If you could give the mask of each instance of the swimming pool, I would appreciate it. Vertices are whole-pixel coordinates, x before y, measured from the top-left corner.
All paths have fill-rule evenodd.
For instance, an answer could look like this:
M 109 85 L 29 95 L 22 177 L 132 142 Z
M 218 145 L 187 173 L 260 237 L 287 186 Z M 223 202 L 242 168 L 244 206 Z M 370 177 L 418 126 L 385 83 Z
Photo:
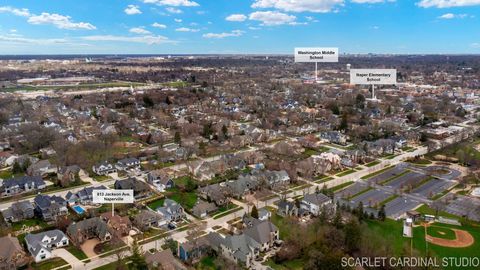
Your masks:
M 76 213 L 81 215 L 81 214 L 85 213 L 85 209 L 79 205 L 74 205 L 72 208 Z

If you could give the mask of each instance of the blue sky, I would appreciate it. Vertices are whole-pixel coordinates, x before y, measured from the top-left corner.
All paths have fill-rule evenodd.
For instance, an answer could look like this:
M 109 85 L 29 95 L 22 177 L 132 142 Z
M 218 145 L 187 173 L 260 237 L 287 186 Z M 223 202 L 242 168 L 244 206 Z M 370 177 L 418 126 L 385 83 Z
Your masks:
M 134 53 L 138 54 L 213 53 L 293 53 L 294 47 L 339 47 L 342 53 L 480 53 L 480 0 L 183 0 L 24 0 L 1 0 L 0 5 L 0 54 L 109 54 Z

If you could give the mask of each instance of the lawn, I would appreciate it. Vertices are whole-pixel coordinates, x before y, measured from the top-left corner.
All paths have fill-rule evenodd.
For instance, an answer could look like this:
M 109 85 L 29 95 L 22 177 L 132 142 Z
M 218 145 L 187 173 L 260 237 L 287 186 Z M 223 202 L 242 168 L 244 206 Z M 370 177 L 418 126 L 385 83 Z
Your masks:
M 156 200 L 155 200 L 151 202 L 147 205 L 150 209 L 155 210 L 159 207 L 162 207 L 164 203 L 165 199 L 166 198 L 161 198 Z
M 209 270 L 213 270 L 217 269 L 214 262 L 215 258 L 211 256 L 207 256 L 207 257 L 202 258 L 198 264 L 196 265 L 196 269 Z
M 419 158 L 421 159 L 412 159 L 407 161 L 407 162 L 418 165 L 428 165 L 432 164 L 432 161 L 428 160 L 429 159 L 425 159 Z
M 40 219 L 29 219 L 20 222 L 14 223 L 12 225 L 12 229 L 15 231 L 21 230 L 24 226 L 27 227 L 31 227 L 38 226 L 43 229 L 49 227 L 49 226 L 47 223 Z
M 175 187 L 169 190 L 165 193 L 165 197 L 173 200 L 180 204 L 185 208 L 188 210 L 192 209 L 197 201 L 197 194 L 194 192 L 188 192 L 182 191 Z
M 427 228 L 427 232 L 430 236 L 439 238 L 452 240 L 457 238 L 456 237 L 455 232 L 449 228 L 434 226 L 430 226 Z
M 66 265 L 68 264 L 66 261 L 60 258 L 54 258 L 38 263 L 32 263 L 32 265 L 33 269 L 40 270 L 48 270 Z
M 81 250 L 75 246 L 73 245 L 71 245 L 69 246 L 65 249 L 73 255 L 80 260 L 83 260 L 88 258 L 88 256 Z
M 384 185 L 389 182 L 402 176 L 412 171 L 408 170 L 406 170 L 401 173 L 393 176 L 380 182 L 379 184 Z
M 104 175 L 94 175 L 90 178 L 93 178 L 95 181 L 100 182 L 106 181 L 109 180 L 113 179 L 108 176 Z
M 230 214 L 240 210 L 242 208 L 240 207 L 237 207 L 227 210 L 224 211 L 214 216 L 213 215 L 213 219 L 218 219 L 222 217 L 226 216 Z
M 340 177 L 345 176 L 351 174 L 355 172 L 355 170 L 351 169 L 344 171 L 336 175 L 336 176 Z
M 302 270 L 305 263 L 305 261 L 301 259 L 297 259 L 289 261 L 284 262 L 281 264 L 277 264 L 271 259 L 270 259 L 264 264 L 275 270 Z
M 366 167 L 372 167 L 381 163 L 381 161 L 375 160 L 375 161 L 365 164 Z
M 345 183 L 344 183 L 340 185 L 330 188 L 331 191 L 335 192 L 351 185 L 355 182 L 351 181 L 350 181 Z
M 448 218 L 456 219 L 460 220 L 462 218 L 444 211 L 438 211 L 438 214 L 437 211 L 435 209 L 431 208 L 427 205 L 424 204 L 415 210 L 422 214 L 427 215 L 432 215 L 436 216 L 437 214 L 440 216 Z
M 8 170 L 4 170 L 0 171 L 0 179 L 8 179 L 13 177 L 14 176 L 13 172 L 9 169 Z
M 387 167 L 378 171 L 371 173 L 360 178 L 363 179 L 367 179 L 373 177 L 382 173 L 394 167 L 394 165 Z

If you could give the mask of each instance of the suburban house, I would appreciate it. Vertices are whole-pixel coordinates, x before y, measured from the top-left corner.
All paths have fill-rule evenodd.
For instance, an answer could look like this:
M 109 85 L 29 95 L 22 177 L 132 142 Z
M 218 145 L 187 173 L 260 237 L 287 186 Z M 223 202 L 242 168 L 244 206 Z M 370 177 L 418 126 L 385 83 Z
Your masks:
M 243 175 L 240 175 L 237 180 L 228 181 L 226 184 L 229 189 L 230 189 L 232 196 L 233 196 L 238 199 L 242 199 L 247 194 L 251 193 L 259 187 L 259 182 L 258 177 L 253 175 L 247 174 Z
M 125 171 L 139 169 L 140 169 L 140 162 L 138 159 L 134 158 L 126 158 L 118 161 L 115 166 L 118 169 L 116 170 Z
M 98 217 L 94 217 L 70 224 L 67 229 L 67 234 L 73 242 L 77 245 L 81 245 L 87 240 L 91 239 L 96 238 L 102 242 L 109 241 L 112 236 L 110 229 L 107 224 L 102 218 Z
M 114 186 L 115 189 L 126 190 L 133 190 L 135 199 L 140 199 L 148 197 L 152 195 L 153 193 L 148 184 L 135 178 L 127 178 L 129 179 L 119 180 L 115 181 Z
M 340 132 L 336 131 L 328 131 L 320 133 L 320 138 L 328 142 L 337 144 L 341 145 L 345 145 L 347 144 L 348 136 Z
M 46 188 L 46 184 L 40 176 L 21 176 L 4 180 L 0 188 L 2 196 L 10 196 L 21 193 L 39 190 Z
M 49 160 L 41 160 L 31 165 L 27 168 L 27 174 L 31 176 L 37 176 L 44 177 L 48 175 L 49 174 L 53 174 L 57 173 L 57 166 L 51 164 Z
M 244 230 L 243 233 L 253 239 L 260 244 L 260 252 L 264 252 L 267 251 L 274 246 L 274 244 L 278 243 L 279 239 L 279 230 L 274 224 L 269 221 L 262 221 Z
M 35 210 L 36 214 L 46 221 L 55 221 L 59 217 L 68 215 L 67 203 L 64 199 L 60 197 L 55 195 L 51 196 L 47 195 L 43 195 L 39 194 L 34 198 Z
M 172 178 L 166 173 L 160 170 L 155 170 L 148 173 L 147 178 L 147 182 L 155 186 L 158 191 L 163 192 L 166 190 L 174 187 L 174 182 Z
M 29 201 L 21 201 L 13 203 L 9 208 L 2 210 L 2 215 L 5 221 L 8 222 L 19 222 L 23 220 L 30 219 L 34 217 L 34 208 L 31 202 Z
M 221 206 L 226 205 L 230 202 L 231 198 L 231 191 L 227 186 L 225 183 L 216 183 L 218 184 L 214 184 L 199 188 L 198 190 L 199 194 L 203 199 L 214 202 L 217 206 Z
M 299 210 L 297 206 L 296 207 L 295 202 L 293 202 L 285 200 L 281 200 L 278 204 L 277 214 L 284 217 L 287 216 L 298 216 Z
M 81 204 L 84 205 L 89 205 L 93 204 L 93 191 L 96 190 L 104 190 L 108 189 L 108 188 L 102 185 L 101 186 L 95 187 L 86 187 L 82 189 L 75 193 L 73 193 L 70 191 L 66 194 L 65 198 L 69 205 Z
M 150 228 L 158 228 L 168 224 L 162 215 L 156 212 L 147 210 L 143 210 L 134 217 L 133 222 L 134 225 L 141 230 L 144 231 L 148 230 Z
M 267 180 L 267 183 L 270 188 L 274 188 L 288 185 L 290 182 L 290 178 L 288 174 L 285 170 L 281 170 L 283 171 L 265 171 L 264 174 Z
M 194 263 L 199 260 L 203 257 L 208 255 L 215 251 L 215 253 L 219 251 L 220 244 L 224 241 L 223 237 L 217 232 L 211 232 L 204 236 L 198 238 L 192 241 L 184 243 L 178 245 L 178 250 L 177 254 L 180 259 L 185 262 Z
M 250 268 L 252 263 L 259 254 L 261 244 L 257 242 L 249 236 L 244 234 L 238 235 L 233 235 L 225 237 L 220 245 L 220 253 L 226 258 L 238 264 L 245 266 L 246 268 Z
M 203 218 L 212 213 L 218 210 L 218 207 L 213 203 L 208 202 L 201 200 L 197 200 L 197 201 L 193 208 L 192 207 L 192 212 L 196 217 Z
M 149 266 L 149 269 L 158 269 L 179 270 L 187 270 L 188 268 L 181 263 L 177 258 L 175 258 L 171 250 L 170 249 L 166 249 L 166 250 L 150 252 L 146 252 L 144 255 L 146 261 Z
M 60 168 L 57 172 L 57 179 L 61 182 L 63 186 L 67 186 L 68 184 L 73 183 L 77 180 L 77 176 L 79 177 L 86 176 L 85 172 L 77 165 L 70 165 L 72 166 L 68 166 Z
M 315 216 L 319 215 L 323 207 L 327 205 L 332 203 L 332 202 L 331 198 L 321 193 L 312 193 L 314 194 L 309 194 L 305 195 L 300 204 L 300 208 L 305 210 L 309 212 L 311 214 Z
M 112 164 L 105 161 L 97 165 L 95 165 L 92 167 L 92 171 L 98 175 L 106 175 L 117 172 L 117 170 Z
M 113 215 L 113 217 L 111 212 L 106 212 L 108 213 L 103 213 L 101 216 L 102 219 L 107 222 L 107 224 L 111 229 L 112 233 L 116 233 L 118 236 L 123 237 L 129 235 L 129 233 L 132 228 L 132 224 L 128 216 L 123 217 L 119 215 Z
M 18 238 L 13 237 L 9 236 L 0 237 L 0 269 L 11 270 L 18 269 L 26 265 L 29 261 L 27 255 L 20 244 Z
M 271 217 L 271 212 L 265 208 L 262 208 L 258 209 L 258 220 L 262 221 L 269 220 Z
M 186 217 L 186 215 L 182 206 L 175 201 L 170 199 L 165 199 L 164 204 L 164 206 L 162 207 L 157 208 L 156 211 L 163 216 L 165 220 L 169 223 L 171 222 L 180 221 L 184 218 Z
M 30 234 L 30 233 L 25 236 L 25 240 L 28 250 L 31 254 L 35 261 L 35 262 L 39 262 L 48 259 L 52 257 L 52 249 L 64 247 L 69 245 L 69 240 L 63 232 L 57 229 L 48 231 L 34 234 Z

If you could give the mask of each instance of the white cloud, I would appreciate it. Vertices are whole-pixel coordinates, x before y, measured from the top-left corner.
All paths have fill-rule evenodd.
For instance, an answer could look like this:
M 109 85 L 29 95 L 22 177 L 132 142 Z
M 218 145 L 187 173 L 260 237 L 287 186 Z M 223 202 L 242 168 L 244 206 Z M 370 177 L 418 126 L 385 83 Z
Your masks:
M 0 36 L 0 42 L 6 43 L 25 44 L 49 45 L 52 44 L 63 44 L 67 43 L 67 40 L 63 39 L 47 39 L 31 38 L 27 38 L 15 36 Z
M 177 6 L 191 7 L 198 6 L 200 5 L 196 2 L 188 0 L 143 0 L 144 3 L 154 4 L 162 6 L 172 6 L 179 7 Z
M 175 18 L 174 21 L 178 23 L 181 23 L 182 21 L 182 19 L 179 19 Z
M 151 32 L 141 27 L 135 27 L 130 29 L 129 28 L 129 32 L 137 34 L 142 34 L 144 35 L 151 34 Z
M 242 35 L 246 32 L 239 30 L 234 30 L 230 32 L 216 33 L 208 33 L 203 35 L 204 38 L 215 38 L 220 39 L 228 37 L 237 37 Z
M 448 13 L 444 14 L 438 17 L 440 19 L 444 19 L 446 20 L 459 18 L 460 19 L 466 18 L 469 15 L 465 14 L 459 14 Z
M 124 9 L 124 12 L 128 15 L 142 14 L 141 9 L 140 11 L 139 6 L 135 5 L 128 5 L 127 8 Z
M 434 7 L 439 8 L 459 7 L 466 6 L 471 6 L 480 5 L 480 0 L 422 0 L 416 4 L 418 5 L 418 6 L 426 8 Z
M 330 12 L 336 9 L 337 6 L 341 6 L 344 4 L 344 0 L 254 0 L 256 1 L 252 4 L 252 8 L 273 8 L 289 12 L 306 12 L 323 13 Z
M 81 29 L 86 30 L 93 30 L 97 28 L 90 23 L 80 22 L 76 23 L 71 21 L 71 17 L 58 14 L 52 14 L 44 12 L 40 15 L 34 15 L 29 17 L 28 22 L 32 24 L 51 24 L 61 29 L 77 30 Z
M 92 41 L 121 42 L 142 43 L 152 45 L 157 44 L 174 43 L 166 37 L 162 36 L 146 35 L 148 36 L 139 36 L 131 37 L 125 36 L 103 35 L 97 35 L 93 36 L 85 36 L 81 38 L 84 40 Z
M 243 14 L 233 14 L 226 17 L 227 22 L 228 21 L 242 22 L 246 20 L 247 18 L 248 17 Z
M 387 2 L 395 2 L 395 0 L 386 0 L 386 1 L 384 0 L 351 0 L 351 2 L 361 4 L 372 4 L 383 3 L 387 1 Z
M 274 11 L 262 11 L 264 12 L 256 11 L 258 12 L 254 12 L 249 15 L 249 19 L 262 22 L 262 25 L 271 26 L 287 24 L 290 24 L 295 22 L 296 18 L 295 16 L 282 13 Z
M 31 15 L 28 9 L 25 8 L 21 9 L 15 8 L 8 6 L 3 6 L 1 7 L 0 8 L 0 13 L 9 13 L 13 14 L 17 16 L 28 17 Z
M 185 27 L 181 27 L 176 29 L 175 30 L 175 31 L 180 32 L 197 32 L 201 31 L 198 29 L 194 29 Z
M 470 44 L 471 47 L 474 48 L 480 48 L 480 43 L 474 43 Z
M 183 13 L 183 11 L 177 8 L 172 7 L 168 7 L 167 6 L 166 11 L 170 13 L 179 14 Z
M 168 27 L 164 24 L 161 24 L 156 22 L 154 23 L 150 26 L 157 28 L 164 29 Z

